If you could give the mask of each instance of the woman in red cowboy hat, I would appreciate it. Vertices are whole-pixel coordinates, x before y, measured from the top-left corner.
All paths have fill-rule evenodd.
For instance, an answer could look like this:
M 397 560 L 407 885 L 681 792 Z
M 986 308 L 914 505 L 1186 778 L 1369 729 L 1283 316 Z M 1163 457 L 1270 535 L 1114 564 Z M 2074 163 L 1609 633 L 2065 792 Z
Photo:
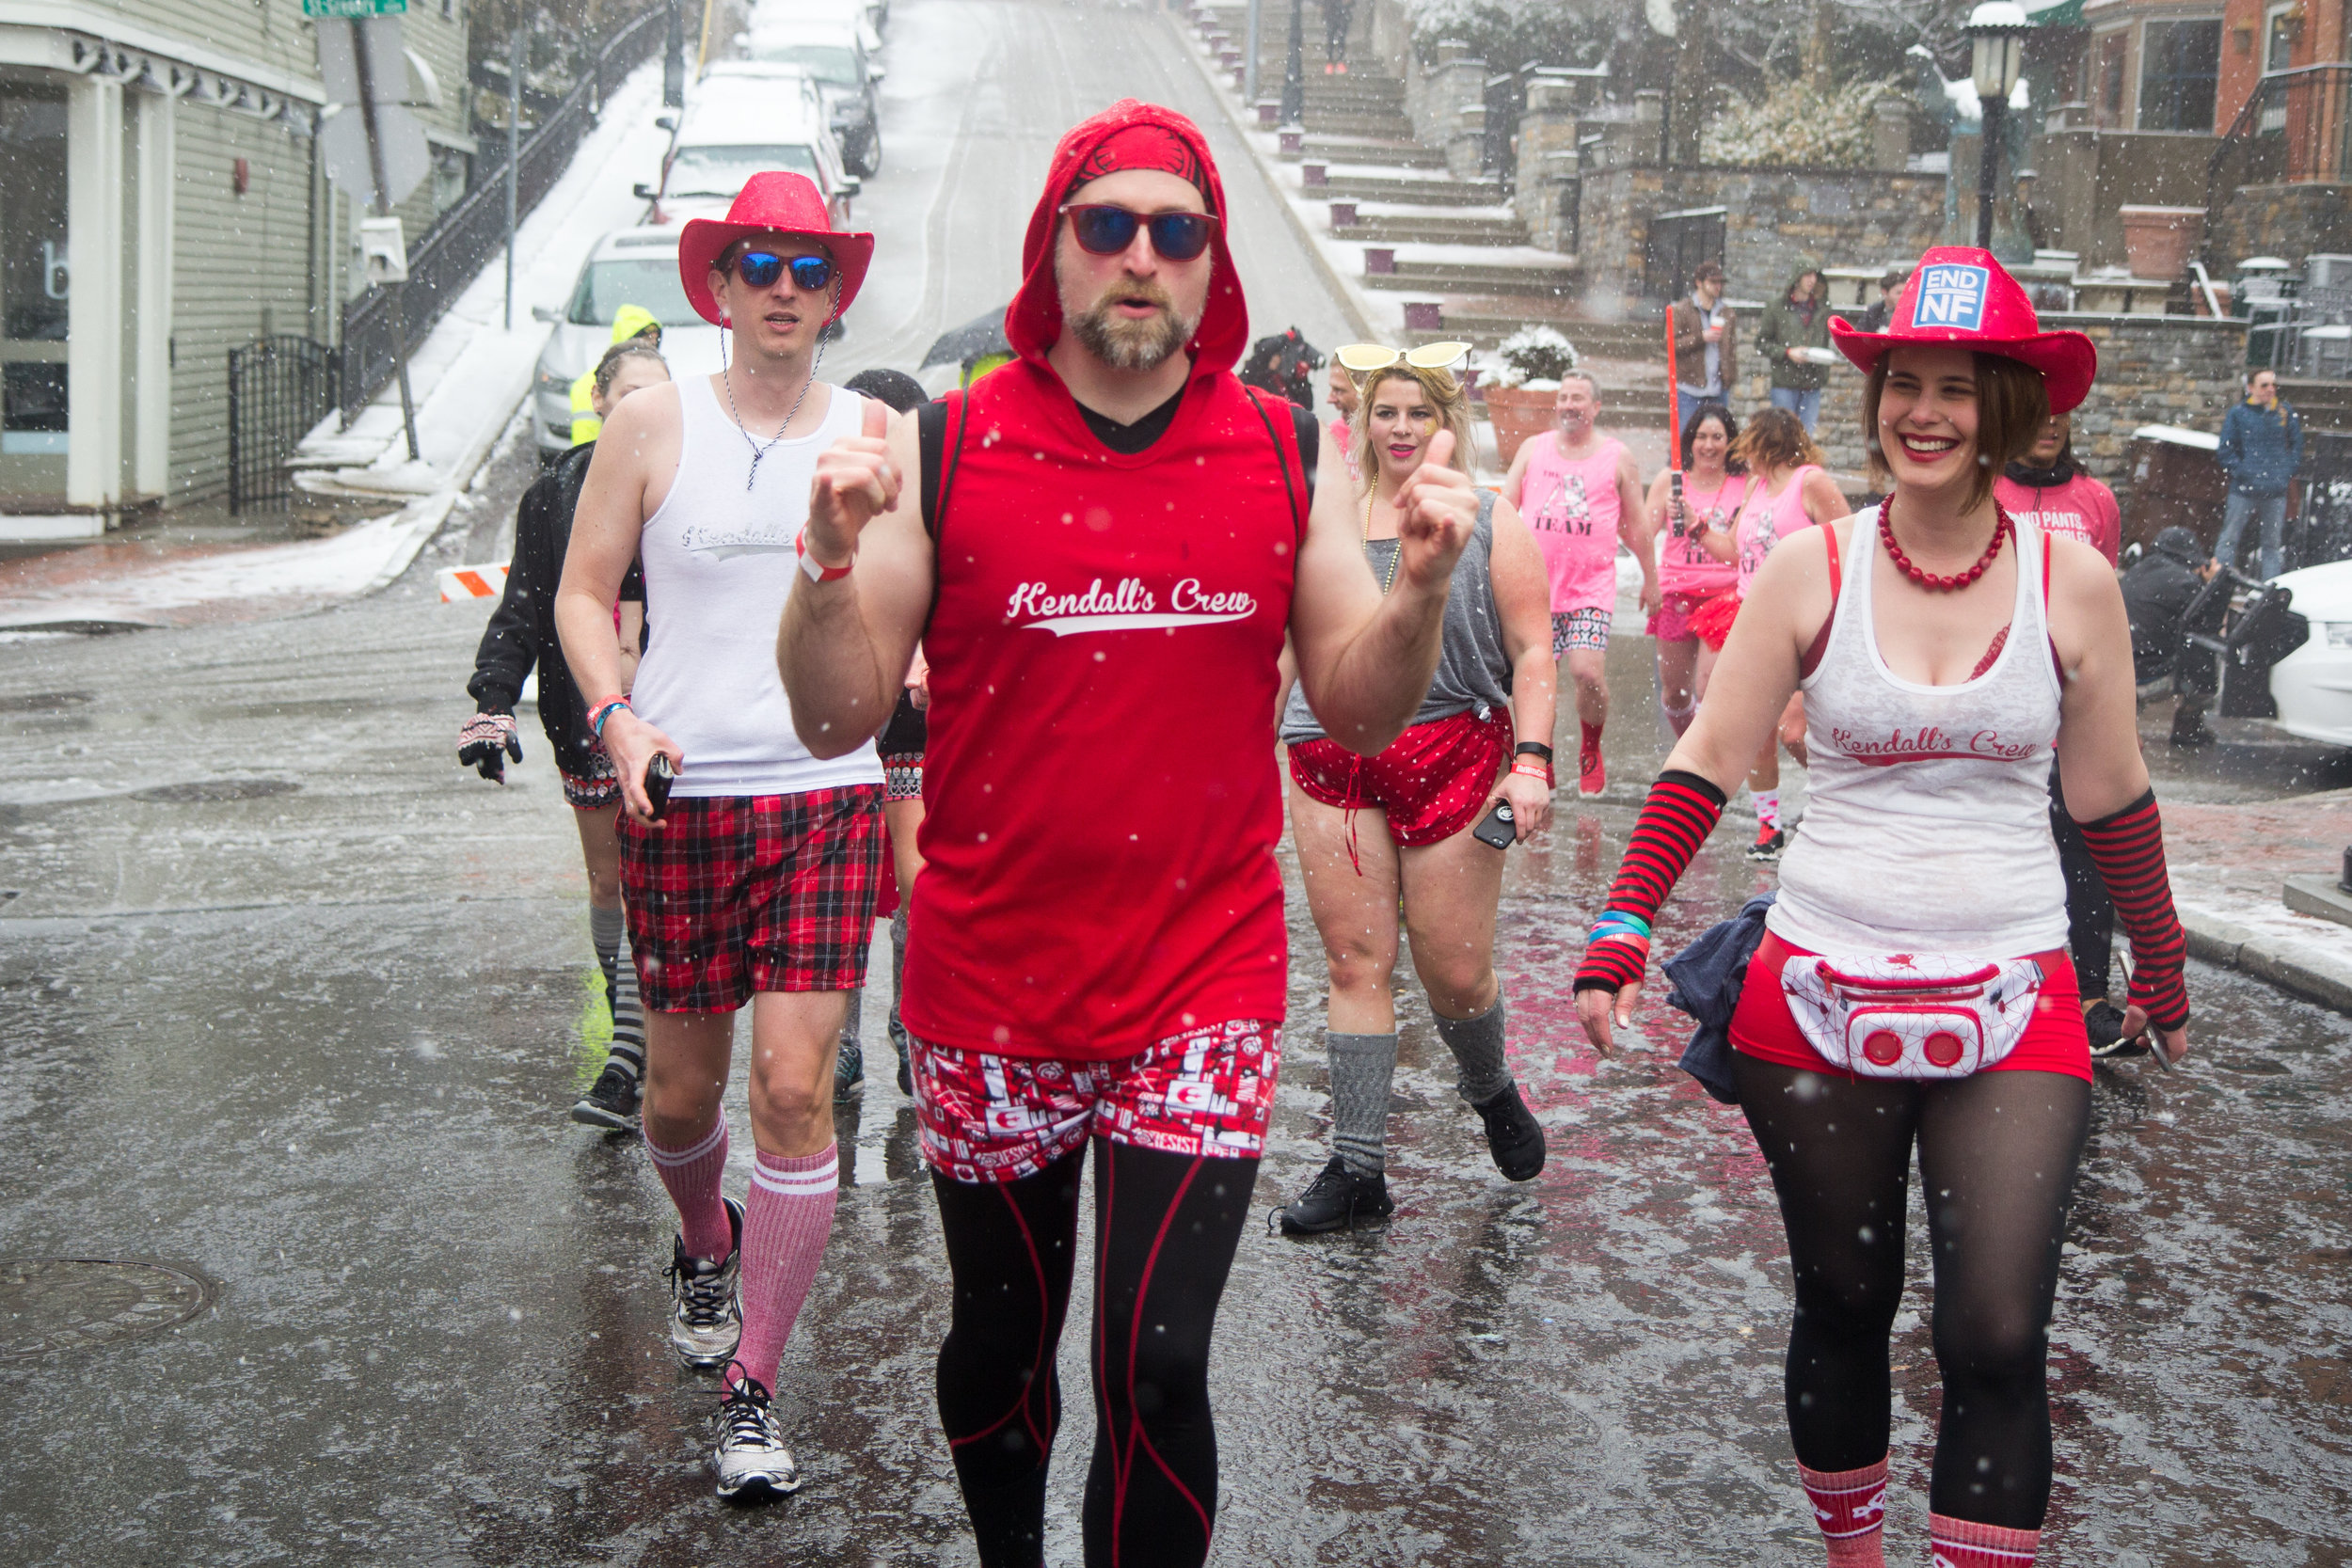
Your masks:
M 1861 403 L 1874 477 L 1891 492 L 1880 507 L 1789 537 L 1763 564 L 1698 715 L 1654 787 L 1575 979 L 1580 1014 L 1597 1050 L 1632 1019 L 1655 915 L 1794 690 L 1806 694 L 1812 791 L 1731 1019 L 1726 1076 L 1771 1169 L 1789 1241 L 1797 1302 L 1786 1369 L 1787 1406 L 1801 1476 L 1836 1565 L 1879 1564 L 1890 1427 L 1888 1337 L 1902 1291 L 1906 1180 L 1915 1145 L 1926 1185 L 1934 1273 L 1933 1335 L 1945 1392 L 1930 1498 L 1934 1552 L 1947 1568 L 2019 1568 L 2032 1560 L 2047 1501 L 2052 1450 L 2043 1370 L 2064 1214 L 2089 1121 L 2090 1057 L 2067 953 L 2066 896 L 2044 794 L 2053 753 L 2062 758 L 2067 802 L 2110 885 L 2136 955 L 2127 1031 L 2153 1030 L 2168 1066 L 2186 1051 L 2183 935 L 2170 903 L 2155 802 L 2137 746 L 2128 626 L 2112 573 L 2093 550 L 2010 517 L 1992 494 L 2004 464 L 2029 449 L 2046 416 L 2079 404 L 2096 372 L 2093 346 L 2077 332 L 2042 332 L 2023 291 L 1986 251 L 1951 247 L 1925 254 L 1882 334 L 1833 323 L 1833 340 L 1867 378 Z

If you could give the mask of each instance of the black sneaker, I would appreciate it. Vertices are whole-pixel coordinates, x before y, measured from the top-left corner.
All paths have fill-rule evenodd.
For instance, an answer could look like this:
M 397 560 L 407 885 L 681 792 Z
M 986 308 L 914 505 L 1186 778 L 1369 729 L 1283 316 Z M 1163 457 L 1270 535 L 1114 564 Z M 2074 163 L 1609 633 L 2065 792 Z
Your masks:
M 913 1094 L 909 1036 L 894 1006 L 889 1025 L 889 1034 L 898 1058 L 897 1082 L 899 1091 L 911 1099 Z
M 1382 1173 L 1362 1173 L 1335 1154 L 1296 1201 L 1276 1212 L 1281 1231 L 1291 1235 L 1318 1234 L 1353 1227 L 1356 1218 L 1386 1219 L 1394 1212 Z
M 1776 863 L 1786 847 L 1786 831 L 1776 829 L 1768 833 L 1760 832 L 1757 838 L 1745 853 L 1751 862 L 1761 863 Z
M 639 1124 L 641 1090 L 638 1080 L 617 1063 L 608 1060 L 591 1088 L 574 1104 L 569 1113 L 570 1120 L 612 1132 L 634 1132 Z
M 2091 1053 L 2095 1059 L 2114 1060 L 2149 1054 L 2150 1048 L 2145 1036 L 2131 1039 L 2122 1037 L 2125 1013 L 2109 1001 L 2098 1000 L 2085 1009 L 2084 1018 Z
M 845 1038 L 840 1043 L 836 1058 L 834 1091 L 834 1099 L 836 1103 L 850 1101 L 863 1095 L 866 1083 L 861 1042 Z
M 1486 1140 L 1498 1169 L 1508 1180 L 1523 1182 L 1542 1172 L 1547 1155 L 1543 1131 L 1513 1084 L 1484 1103 L 1472 1103 L 1484 1123 Z

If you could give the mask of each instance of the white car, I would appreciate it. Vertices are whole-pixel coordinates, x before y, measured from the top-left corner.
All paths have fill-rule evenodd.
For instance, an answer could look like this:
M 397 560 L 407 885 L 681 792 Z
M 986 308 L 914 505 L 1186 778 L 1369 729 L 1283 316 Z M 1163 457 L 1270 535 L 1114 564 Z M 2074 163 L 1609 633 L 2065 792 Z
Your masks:
M 814 78 L 823 98 L 827 121 L 840 137 L 850 169 L 864 178 L 880 171 L 882 150 L 879 114 L 879 85 L 885 73 L 861 30 L 847 20 L 802 19 L 758 22 L 738 40 L 745 60 L 778 64 L 803 71 Z
M 2352 561 L 2339 561 L 2287 573 L 2275 580 L 2293 594 L 2291 609 L 2310 622 L 2310 634 L 2302 645 L 2272 666 L 2269 689 L 2278 710 L 2277 724 L 2296 736 L 2333 745 L 2352 746 Z
M 607 235 L 592 249 L 567 303 L 560 309 L 542 308 L 533 313 L 554 325 L 536 369 L 533 392 L 533 435 L 543 459 L 559 455 L 572 445 L 570 388 L 577 376 L 593 368 L 610 345 L 613 318 L 623 305 L 635 305 L 651 312 L 662 325 L 661 351 L 674 380 L 721 370 L 720 329 L 699 317 L 686 298 L 676 267 L 680 226 L 624 230 Z
M 639 187 L 652 204 L 646 221 L 654 226 L 674 226 L 683 217 L 723 213 L 754 173 L 783 169 L 809 176 L 824 197 L 832 221 L 846 230 L 860 182 L 846 170 L 815 87 L 803 73 L 786 75 L 715 74 L 697 82 L 675 128 L 659 188 Z

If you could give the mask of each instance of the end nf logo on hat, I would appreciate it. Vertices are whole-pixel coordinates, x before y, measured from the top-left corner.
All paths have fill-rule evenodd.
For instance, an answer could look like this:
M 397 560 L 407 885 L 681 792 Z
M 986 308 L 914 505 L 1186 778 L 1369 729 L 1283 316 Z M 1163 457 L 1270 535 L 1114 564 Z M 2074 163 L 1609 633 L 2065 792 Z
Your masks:
M 1981 332 L 1991 272 L 1985 267 L 1945 263 L 1922 268 L 1914 311 L 1914 325 L 1941 326 L 1960 332 Z

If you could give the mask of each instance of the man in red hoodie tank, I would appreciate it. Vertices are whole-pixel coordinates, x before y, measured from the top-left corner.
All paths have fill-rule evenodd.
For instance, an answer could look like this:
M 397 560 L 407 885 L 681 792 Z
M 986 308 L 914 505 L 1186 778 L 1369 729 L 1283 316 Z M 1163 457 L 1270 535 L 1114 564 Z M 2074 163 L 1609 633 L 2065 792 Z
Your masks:
M 940 1410 L 980 1551 L 988 1568 L 1041 1563 L 1047 1463 L 1060 1410 L 1054 1357 L 1071 1287 L 1086 1147 L 1096 1145 L 1095 1314 L 1090 1335 L 1098 1424 L 1083 1520 L 1089 1564 L 1199 1564 L 1207 1555 L 1216 1503 L 1216 1453 L 1205 1380 L 1213 1321 L 1252 1194 L 1276 1078 L 1288 954 L 1275 850 L 1282 824 L 1273 724 L 1285 636 L 1327 734 L 1369 755 L 1401 733 L 1433 675 L 1449 576 L 1475 519 L 1475 491 L 1437 451 L 1407 488 L 1401 564 L 1386 599 L 1363 562 L 1339 453 L 1319 486 L 1313 421 L 1230 373 L 1247 342 L 1246 306 L 1223 232 L 1223 192 L 1200 132 L 1175 112 L 1128 100 L 1074 128 L 1058 146 L 1024 245 L 1025 280 L 1006 321 L 1018 358 L 958 395 L 894 421 L 886 439 L 843 439 L 819 460 L 805 564 L 782 618 L 778 659 L 799 733 L 820 754 L 854 749 L 886 719 L 918 637 L 931 670 L 922 876 L 914 891 L 904 1000 L 924 1151 L 933 1173 L 955 1296 L 937 1371 Z

